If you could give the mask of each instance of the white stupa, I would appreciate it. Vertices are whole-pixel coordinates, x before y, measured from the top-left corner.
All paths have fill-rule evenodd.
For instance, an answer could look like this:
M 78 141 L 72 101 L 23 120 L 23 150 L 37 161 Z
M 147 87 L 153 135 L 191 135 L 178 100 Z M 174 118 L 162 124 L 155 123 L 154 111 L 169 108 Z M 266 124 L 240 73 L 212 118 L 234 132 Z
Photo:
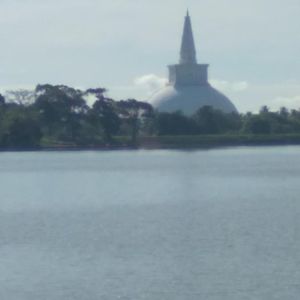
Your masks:
M 196 53 L 193 35 L 190 17 L 188 11 L 185 20 L 180 55 L 180 60 L 179 64 L 169 66 L 169 81 L 166 87 L 163 88 L 156 92 L 149 100 L 150 103 L 161 112 L 172 112 L 180 110 L 186 115 L 190 115 L 196 112 L 200 107 L 209 106 L 227 113 L 233 112 L 237 112 L 236 108 L 227 97 L 215 89 L 209 84 L 207 71 L 209 64 L 197 64 Z

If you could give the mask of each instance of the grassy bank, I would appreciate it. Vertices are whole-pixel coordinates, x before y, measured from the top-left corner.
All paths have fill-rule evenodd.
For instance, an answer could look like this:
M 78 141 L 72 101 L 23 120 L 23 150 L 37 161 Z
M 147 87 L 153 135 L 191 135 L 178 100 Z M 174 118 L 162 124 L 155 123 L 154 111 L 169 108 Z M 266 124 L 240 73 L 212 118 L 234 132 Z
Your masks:
M 98 144 L 86 145 L 79 145 L 51 140 L 43 140 L 40 146 L 34 147 L 22 147 L 0 148 L 0 151 L 48 151 L 79 150 L 111 150 L 134 149 L 202 149 L 222 147 L 247 146 L 264 146 L 287 145 L 300 145 L 300 134 L 286 134 L 284 135 L 206 135 L 162 136 L 140 137 L 136 143 L 132 143 L 129 137 L 123 136 L 115 137 L 113 141 L 109 143 L 99 140 Z
M 300 134 L 291 134 L 287 135 L 208 135 L 186 136 L 167 136 L 145 137 L 139 139 L 138 147 L 143 148 L 148 148 L 152 149 L 161 148 L 208 148 L 215 147 L 238 146 L 248 146 L 281 145 L 300 145 Z

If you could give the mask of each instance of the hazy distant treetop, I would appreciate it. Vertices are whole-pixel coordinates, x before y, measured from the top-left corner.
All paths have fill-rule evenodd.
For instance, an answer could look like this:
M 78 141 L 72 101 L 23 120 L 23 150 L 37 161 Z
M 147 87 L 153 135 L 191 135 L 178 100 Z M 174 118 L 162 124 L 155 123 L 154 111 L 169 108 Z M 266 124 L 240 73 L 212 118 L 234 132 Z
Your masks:
M 34 103 L 35 99 L 35 93 L 33 90 L 19 89 L 17 90 L 10 90 L 6 92 L 6 98 L 7 102 L 14 103 L 20 105 L 27 106 Z
M 89 88 L 91 89 L 87 89 L 85 93 L 86 94 L 91 94 L 95 95 L 98 100 L 99 100 L 104 97 L 104 93 L 108 92 L 107 91 L 107 89 L 103 88 Z
M 260 113 L 265 113 L 265 114 L 270 112 L 269 107 L 267 106 L 262 106 L 260 110 Z
M 4 105 L 5 103 L 5 99 L 3 95 L 1 93 L 0 96 L 0 106 Z

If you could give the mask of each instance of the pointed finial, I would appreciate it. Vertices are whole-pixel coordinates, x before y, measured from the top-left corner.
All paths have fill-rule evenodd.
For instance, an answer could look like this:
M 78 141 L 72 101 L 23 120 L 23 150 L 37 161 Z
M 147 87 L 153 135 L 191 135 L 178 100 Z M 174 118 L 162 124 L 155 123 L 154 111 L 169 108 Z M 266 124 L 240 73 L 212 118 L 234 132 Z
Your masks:
M 185 17 L 183 34 L 182 37 L 181 49 L 180 54 L 180 64 L 193 64 L 197 63 L 196 56 L 196 51 L 194 41 L 192 28 L 191 21 L 189 14 L 189 10 L 187 10 L 187 16 Z
M 187 15 L 185 16 L 189 17 L 189 9 L 187 9 Z

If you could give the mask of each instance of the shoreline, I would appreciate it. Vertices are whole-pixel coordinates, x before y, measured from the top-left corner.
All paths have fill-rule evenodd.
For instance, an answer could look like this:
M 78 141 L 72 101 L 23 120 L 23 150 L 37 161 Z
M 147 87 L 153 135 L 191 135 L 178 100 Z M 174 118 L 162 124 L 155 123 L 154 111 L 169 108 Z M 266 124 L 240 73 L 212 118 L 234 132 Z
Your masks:
M 252 147 L 275 146 L 293 146 L 300 145 L 300 135 L 295 135 L 214 135 L 190 136 L 164 136 L 140 137 L 135 144 L 125 140 L 124 137 L 117 137 L 112 144 L 87 145 L 57 144 L 28 147 L 0 147 L 0 152 L 30 152 L 53 151 L 110 151 L 133 150 L 158 150 L 162 149 L 179 150 L 192 150 L 211 149 L 233 147 Z

